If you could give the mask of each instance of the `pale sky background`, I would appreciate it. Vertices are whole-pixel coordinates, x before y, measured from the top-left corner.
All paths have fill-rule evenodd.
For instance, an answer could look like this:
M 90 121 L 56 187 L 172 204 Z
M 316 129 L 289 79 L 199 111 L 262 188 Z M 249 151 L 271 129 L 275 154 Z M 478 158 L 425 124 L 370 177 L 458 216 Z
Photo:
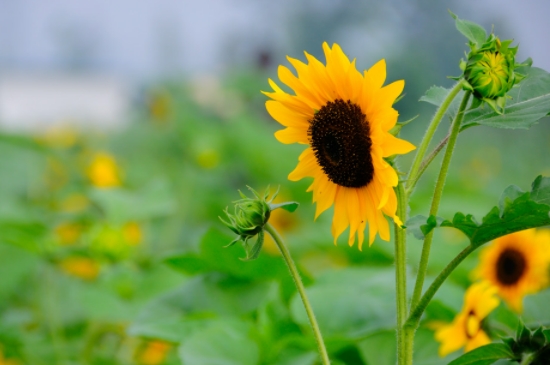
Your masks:
M 447 6 L 462 17 L 478 22 L 487 27 L 496 22 L 497 33 L 504 38 L 513 36 L 520 45 L 519 60 L 529 55 L 534 59 L 534 65 L 550 70 L 550 50 L 546 39 L 550 31 L 550 0 L 470 0 L 448 1 L 434 13 L 430 5 L 438 2 L 398 0 L 379 2 L 344 0 L 305 1 L 229 0 L 178 1 L 174 0 L 0 0 L 0 73 L 22 72 L 46 72 L 72 70 L 109 74 L 141 81 L 174 74 L 189 76 L 208 74 L 221 74 L 236 65 L 246 67 L 260 50 L 268 50 L 277 55 L 275 61 L 284 60 L 284 55 L 306 48 L 314 54 L 320 54 L 320 44 L 307 44 L 307 24 L 301 24 L 300 20 L 310 17 L 317 28 L 312 28 L 310 39 L 324 39 L 341 43 L 346 51 L 359 59 L 363 57 L 377 59 L 402 47 L 407 34 L 436 20 L 447 27 L 454 27 L 452 20 L 444 10 Z M 351 17 L 349 25 L 343 17 L 340 24 L 322 23 L 338 12 Z M 363 23 L 359 20 L 371 14 L 371 10 L 376 12 L 376 16 Z M 322 36 L 326 28 L 327 37 Z

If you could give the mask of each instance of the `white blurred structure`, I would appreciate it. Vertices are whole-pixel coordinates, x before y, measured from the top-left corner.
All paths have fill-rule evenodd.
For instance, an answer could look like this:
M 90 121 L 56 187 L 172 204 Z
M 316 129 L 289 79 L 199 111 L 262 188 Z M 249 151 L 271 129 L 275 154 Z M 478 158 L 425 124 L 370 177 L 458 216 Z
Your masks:
M 127 119 L 130 103 L 130 94 L 129 89 L 123 82 L 111 77 L 93 75 L 51 74 L 44 75 L 30 74 L 14 74 L 0 76 L 0 128 L 15 131 L 42 131 L 58 124 L 69 124 L 90 129 L 109 129 L 120 127 Z

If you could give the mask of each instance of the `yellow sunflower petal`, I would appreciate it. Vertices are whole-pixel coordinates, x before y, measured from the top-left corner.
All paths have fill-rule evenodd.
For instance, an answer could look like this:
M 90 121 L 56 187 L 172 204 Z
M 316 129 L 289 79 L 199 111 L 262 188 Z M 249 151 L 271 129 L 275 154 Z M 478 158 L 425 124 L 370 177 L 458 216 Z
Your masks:
M 335 195 L 334 210 L 334 215 L 332 225 L 332 234 L 334 238 L 334 243 L 336 244 L 338 238 L 349 225 L 348 215 L 347 213 L 345 192 L 343 187 L 338 187 Z
M 307 118 L 302 114 L 297 113 L 289 109 L 279 102 L 271 100 L 266 102 L 266 108 L 269 114 L 278 122 L 284 126 L 288 127 L 292 127 L 298 129 L 303 129 L 307 131 L 309 126 L 309 122 Z
M 475 336 L 471 339 L 467 341 L 465 348 L 465 352 L 468 352 L 477 348 L 488 344 L 491 343 L 491 340 L 483 330 L 479 330 Z
M 384 58 L 372 66 L 367 72 L 368 77 L 370 80 L 374 88 L 379 89 L 383 86 L 386 78 L 386 63 Z
M 459 349 L 465 345 L 466 341 L 466 337 L 462 328 L 461 323 L 454 322 L 450 324 L 442 327 L 435 332 L 435 337 L 437 341 L 441 343 L 439 350 L 439 355 L 443 357 Z
M 331 207 L 334 202 L 335 196 L 337 189 L 337 185 L 333 183 L 324 175 L 323 175 L 317 179 L 321 180 L 320 181 L 319 186 L 319 190 L 317 194 L 316 203 L 316 210 L 314 219 L 317 219 L 319 215 L 327 209 Z
M 404 80 L 398 80 L 380 89 L 377 95 L 377 103 L 380 105 L 391 106 L 397 98 L 402 92 L 404 88 Z
M 288 179 L 292 181 L 296 181 L 300 180 L 305 177 L 315 176 L 319 168 L 318 167 L 315 157 L 311 148 L 307 148 L 307 149 L 303 151 L 299 158 L 298 164 L 294 170 L 289 174 Z
M 297 143 L 306 144 L 309 142 L 307 132 L 302 129 L 298 129 L 289 127 L 288 128 L 275 132 L 275 136 L 281 143 L 288 144 Z
M 383 157 L 388 157 L 397 154 L 405 154 L 415 149 L 416 147 L 408 141 L 401 139 L 397 138 L 390 134 L 387 135 L 383 143 L 382 142 Z
M 278 69 L 278 75 L 280 80 L 294 91 L 301 99 L 305 103 L 312 109 L 320 109 L 321 105 L 317 100 L 316 95 L 312 94 L 292 72 L 286 67 L 281 65 Z
M 361 220 L 360 211 L 359 201 L 359 197 L 357 193 L 357 189 L 347 188 L 349 189 L 345 189 L 345 193 L 347 202 L 348 215 L 350 226 L 349 236 L 348 243 L 351 247 L 355 241 L 355 235 L 359 227 L 359 224 Z

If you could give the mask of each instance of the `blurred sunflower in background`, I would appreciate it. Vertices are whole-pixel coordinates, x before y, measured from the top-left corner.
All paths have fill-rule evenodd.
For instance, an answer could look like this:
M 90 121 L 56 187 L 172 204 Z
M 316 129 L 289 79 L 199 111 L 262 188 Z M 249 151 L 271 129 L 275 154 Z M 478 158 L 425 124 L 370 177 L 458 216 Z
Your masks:
M 435 335 L 436 340 L 440 342 L 439 355 L 442 357 L 465 346 L 465 352 L 467 352 L 491 342 L 489 337 L 482 328 L 482 321 L 487 315 L 499 305 L 499 300 L 496 296 L 497 288 L 486 281 L 473 284 L 466 290 L 464 304 L 461 311 L 450 324 L 441 326 L 436 330 Z
M 501 237 L 497 239 L 481 251 L 479 264 L 473 272 L 474 277 L 491 282 L 498 289 L 498 295 L 506 301 L 512 309 L 518 312 L 522 311 L 524 296 L 539 291 L 549 283 L 548 269 L 549 265 L 550 230 L 542 230 L 529 229 Z
M 95 187 L 102 188 L 109 188 L 121 185 L 121 173 L 115 158 L 109 154 L 104 152 L 100 152 L 95 154 L 92 161 L 88 167 L 87 174 L 90 181 Z
M 308 190 L 313 192 L 313 202 L 317 203 L 315 218 L 334 204 L 334 214 L 332 232 L 335 242 L 346 228 L 350 227 L 348 244 L 353 245 L 357 233 L 359 249 L 364 241 L 364 230 L 369 222 L 369 245 L 373 242 L 377 233 L 387 242 L 390 238 L 389 224 L 384 214 L 399 224 L 403 224 L 396 215 L 397 201 L 393 188 L 398 184 L 398 174 L 385 158 L 398 154 L 408 153 L 415 148 L 411 143 L 397 138 L 388 131 L 397 123 L 398 113 L 392 106 L 404 87 L 404 81 L 400 80 L 383 87 L 386 77 L 386 65 L 383 59 L 362 74 L 355 68 L 355 59 L 351 62 L 337 43 L 331 47 L 325 42 L 323 46 L 326 59 L 326 66 L 306 52 L 307 64 L 289 57 L 289 61 L 297 71 L 298 78 L 287 67 L 279 66 L 278 75 L 280 80 L 294 91 L 295 95 L 288 94 L 270 79 L 269 84 L 275 92 L 263 92 L 272 99 L 266 102 L 266 109 L 272 117 L 286 128 L 275 133 L 276 139 L 285 144 L 298 143 L 310 145 L 301 153 L 296 169 L 290 173 L 289 180 L 296 181 L 308 176 L 315 178 Z

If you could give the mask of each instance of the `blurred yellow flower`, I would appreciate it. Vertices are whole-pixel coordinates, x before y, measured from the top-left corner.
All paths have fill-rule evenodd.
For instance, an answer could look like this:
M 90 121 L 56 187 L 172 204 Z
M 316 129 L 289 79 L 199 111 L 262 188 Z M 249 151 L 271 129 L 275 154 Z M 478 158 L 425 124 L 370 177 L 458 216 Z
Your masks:
M 550 236 L 550 230 L 544 229 L 539 230 L 529 229 L 498 238 L 481 251 L 479 264 L 473 273 L 474 277 L 489 281 L 497 288 L 499 295 L 516 311 L 521 313 L 524 296 L 538 291 L 548 284 L 549 280 L 548 275 Z
M 147 342 L 141 351 L 138 360 L 139 364 L 144 365 L 157 365 L 162 364 L 165 360 L 170 349 L 171 349 L 172 345 L 164 341 L 156 340 L 152 340 Z
M 167 90 L 161 89 L 156 90 L 152 91 L 149 97 L 149 110 L 151 115 L 155 121 L 160 122 L 166 122 L 169 118 L 172 113 L 172 100 L 171 96 Z
M 142 242 L 143 234 L 141 228 L 139 224 L 135 222 L 130 222 L 128 223 L 127 223 L 123 226 L 122 231 L 125 241 L 130 245 L 137 245 L 141 243 Z
M 218 165 L 220 160 L 220 156 L 217 150 L 211 148 L 207 148 L 202 150 L 198 152 L 196 158 L 198 165 L 205 169 L 210 169 L 214 168 Z
M 80 278 L 86 280 L 93 280 L 99 275 L 100 267 L 98 263 L 90 258 L 74 256 L 63 259 L 59 264 L 60 268 L 66 273 Z
M 66 125 L 57 125 L 47 130 L 42 136 L 37 139 L 45 144 L 50 146 L 62 148 L 69 148 L 75 145 L 78 140 L 78 135 L 74 128 L 70 126 Z
M 79 238 L 82 232 L 82 224 L 74 223 L 70 223 L 63 223 L 58 225 L 55 229 L 55 233 L 58 239 L 60 244 L 65 245 L 71 245 L 75 243 Z
M 369 245 L 373 243 L 377 233 L 387 242 L 390 238 L 390 227 L 385 215 L 401 225 L 400 219 L 396 216 L 397 198 L 393 188 L 398 184 L 397 171 L 384 159 L 393 155 L 407 153 L 416 148 L 410 143 L 396 137 L 389 132 L 396 124 L 399 114 L 392 106 L 404 88 L 404 81 L 400 80 L 383 87 L 386 77 L 386 64 L 383 59 L 362 74 L 356 69 L 355 60 L 350 61 L 337 43 L 331 47 L 325 42 L 323 46 L 326 60 L 326 66 L 306 52 L 307 64 L 289 57 L 289 61 L 297 71 L 297 77 L 285 66 L 279 66 L 278 74 L 280 81 L 293 90 L 295 94 L 288 94 L 270 79 L 269 83 L 274 92 L 263 92 L 273 100 L 266 101 L 266 109 L 272 117 L 286 128 L 275 133 L 275 137 L 281 142 L 287 144 L 297 143 L 309 145 L 301 154 L 297 167 L 287 177 L 294 182 L 305 177 L 313 177 L 313 182 L 308 191 L 313 191 L 313 201 L 317 203 L 316 217 L 334 204 L 334 216 L 332 226 L 334 241 L 349 227 L 349 246 L 354 245 L 356 234 L 360 250 L 364 240 L 364 231 L 369 224 Z
M 80 211 L 85 209 L 89 204 L 89 200 L 84 194 L 75 193 L 70 195 L 64 199 L 60 202 L 59 209 L 64 212 L 68 212 L 72 213 Z
M 109 154 L 102 152 L 95 154 L 95 155 L 87 170 L 87 174 L 92 184 L 97 187 L 102 188 L 106 188 L 119 186 L 121 184 L 119 168 L 114 157 Z
M 442 357 L 465 346 L 465 352 L 467 352 L 491 342 L 489 338 L 482 328 L 482 320 L 493 310 L 499 305 L 499 300 L 496 296 L 497 288 L 493 286 L 487 281 L 476 283 L 470 286 L 465 294 L 465 302 L 462 311 L 455 318 L 452 323 L 441 326 L 435 331 L 435 339 L 441 343 L 438 354 Z

